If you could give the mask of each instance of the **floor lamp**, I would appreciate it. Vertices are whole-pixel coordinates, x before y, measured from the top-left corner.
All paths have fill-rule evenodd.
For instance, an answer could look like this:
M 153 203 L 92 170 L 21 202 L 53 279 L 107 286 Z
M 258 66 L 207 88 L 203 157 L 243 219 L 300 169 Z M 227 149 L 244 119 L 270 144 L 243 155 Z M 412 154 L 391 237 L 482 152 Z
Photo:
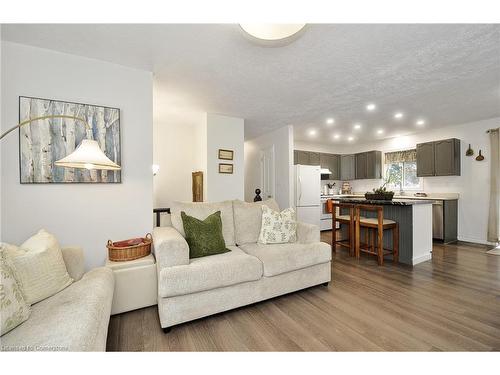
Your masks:
M 108 158 L 101 149 L 96 140 L 84 139 L 76 149 L 72 153 L 54 163 L 57 166 L 68 168 L 98 169 L 103 170 L 120 170 L 121 167 Z M 83 119 L 78 117 L 66 115 L 50 115 L 33 118 L 23 121 L 0 135 L 0 140 L 16 129 L 33 122 L 40 120 L 59 118 L 71 119 L 84 125 L 87 129 L 91 129 L 90 125 Z

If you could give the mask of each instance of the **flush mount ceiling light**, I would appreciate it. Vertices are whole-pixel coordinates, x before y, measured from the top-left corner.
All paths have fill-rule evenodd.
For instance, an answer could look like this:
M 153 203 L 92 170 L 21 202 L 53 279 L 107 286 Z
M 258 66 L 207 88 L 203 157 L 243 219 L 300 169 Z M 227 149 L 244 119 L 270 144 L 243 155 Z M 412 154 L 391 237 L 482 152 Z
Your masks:
M 377 135 L 378 133 L 379 135 L 384 133 L 384 130 L 382 129 L 378 129 L 377 131 Z
M 376 105 L 374 103 L 370 103 L 366 105 L 366 110 L 370 111 L 374 111 L 376 109 Z
M 422 119 L 420 119 L 416 121 L 416 124 L 417 126 L 421 126 L 425 125 L 425 121 Z
M 402 112 L 398 112 L 394 114 L 394 118 L 396 119 L 400 119 L 403 118 L 403 114 Z
M 339 139 L 340 138 L 340 134 L 334 134 L 333 137 L 335 139 Z
M 361 124 L 360 123 L 356 123 L 355 125 L 354 123 L 354 129 L 357 130 L 361 129 Z
M 301 23 L 299 24 L 240 24 L 240 27 L 249 38 L 262 44 L 270 46 L 278 46 L 285 45 L 295 40 L 301 34 L 300 32 L 304 30 L 306 23 Z
M 308 131 L 308 135 L 311 136 L 316 136 L 317 132 L 315 129 L 311 129 Z
M 334 124 L 335 120 L 333 118 L 329 118 L 326 120 L 326 124 L 330 125 Z
M 348 137 L 348 141 L 350 141 L 350 142 L 354 140 L 354 137 L 350 136 Z

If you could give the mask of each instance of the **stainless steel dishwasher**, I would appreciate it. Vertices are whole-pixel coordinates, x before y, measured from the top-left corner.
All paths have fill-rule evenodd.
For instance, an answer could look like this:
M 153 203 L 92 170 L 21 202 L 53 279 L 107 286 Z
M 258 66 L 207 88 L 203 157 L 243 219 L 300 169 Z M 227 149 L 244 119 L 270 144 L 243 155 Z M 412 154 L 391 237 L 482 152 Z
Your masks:
M 444 240 L 444 220 L 443 205 L 443 201 L 439 200 L 433 202 L 432 206 L 433 216 L 432 226 L 433 228 L 433 239 Z

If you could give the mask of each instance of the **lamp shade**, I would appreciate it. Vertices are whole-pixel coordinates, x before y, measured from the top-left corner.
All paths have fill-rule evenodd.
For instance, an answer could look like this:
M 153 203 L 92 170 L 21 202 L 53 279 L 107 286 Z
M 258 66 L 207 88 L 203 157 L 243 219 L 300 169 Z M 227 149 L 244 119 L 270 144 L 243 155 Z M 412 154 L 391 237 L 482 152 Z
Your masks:
M 98 141 L 85 139 L 81 143 L 71 154 L 55 162 L 56 166 L 72 168 L 98 169 L 103 170 L 120 170 L 121 167 L 108 158 L 101 149 L 97 142 Z

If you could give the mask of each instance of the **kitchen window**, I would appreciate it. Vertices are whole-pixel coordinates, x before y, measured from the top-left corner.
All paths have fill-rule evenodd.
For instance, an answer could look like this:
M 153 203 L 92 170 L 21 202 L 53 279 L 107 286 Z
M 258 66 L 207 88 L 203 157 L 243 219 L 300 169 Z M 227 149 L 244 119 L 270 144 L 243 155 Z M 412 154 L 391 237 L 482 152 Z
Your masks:
M 422 188 L 421 178 L 417 177 L 416 150 L 412 149 L 408 150 L 385 153 L 385 179 L 387 182 L 387 187 L 396 190 L 421 190 Z

